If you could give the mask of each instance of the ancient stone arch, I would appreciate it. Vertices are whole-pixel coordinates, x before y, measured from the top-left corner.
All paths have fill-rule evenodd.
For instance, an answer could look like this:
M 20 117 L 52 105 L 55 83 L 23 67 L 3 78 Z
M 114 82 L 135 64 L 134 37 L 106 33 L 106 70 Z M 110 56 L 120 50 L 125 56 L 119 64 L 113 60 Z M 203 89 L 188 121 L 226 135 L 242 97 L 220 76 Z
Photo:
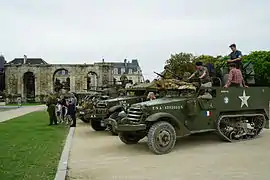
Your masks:
M 33 72 L 29 71 L 28 71 L 23 74 L 23 88 L 24 96 L 27 100 L 28 101 L 35 101 L 35 82 L 36 84 L 35 80 L 35 76 Z
M 87 90 L 97 90 L 98 84 L 98 77 L 97 73 L 93 71 L 89 71 L 87 74 Z
M 58 92 L 64 89 L 68 91 L 70 90 L 70 73 L 67 69 L 63 68 L 58 68 L 60 69 L 56 69 L 53 74 L 53 87 L 54 91 Z

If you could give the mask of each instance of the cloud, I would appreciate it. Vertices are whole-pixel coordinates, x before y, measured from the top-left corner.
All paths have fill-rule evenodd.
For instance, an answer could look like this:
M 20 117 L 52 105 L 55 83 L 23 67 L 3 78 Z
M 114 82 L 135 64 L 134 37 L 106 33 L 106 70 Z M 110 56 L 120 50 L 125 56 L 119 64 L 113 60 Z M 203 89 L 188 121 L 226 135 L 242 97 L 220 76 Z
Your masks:
M 194 0 L 132 0 L 128 1 L 120 0 L 93 0 L 89 1 L 85 0 L 56 0 L 38 1 L 28 0 L 20 1 L 1 1 L 0 14 L 0 22 L 2 23 L 0 31 L 0 50 L 8 60 L 21 56 L 26 53 L 30 57 L 41 57 L 51 63 L 92 63 L 103 58 L 107 61 L 123 61 L 123 59 L 138 59 L 147 79 L 155 76 L 152 71 L 161 71 L 165 61 L 171 53 L 184 52 L 191 52 L 197 55 L 201 54 L 222 55 L 229 53 L 228 45 L 235 42 L 243 53 L 248 53 L 253 50 L 269 49 L 270 45 L 269 39 L 270 19 L 267 8 L 270 6 L 270 2 L 265 0 L 230 0 L 226 1 L 220 0 L 206 0 L 202 1 Z

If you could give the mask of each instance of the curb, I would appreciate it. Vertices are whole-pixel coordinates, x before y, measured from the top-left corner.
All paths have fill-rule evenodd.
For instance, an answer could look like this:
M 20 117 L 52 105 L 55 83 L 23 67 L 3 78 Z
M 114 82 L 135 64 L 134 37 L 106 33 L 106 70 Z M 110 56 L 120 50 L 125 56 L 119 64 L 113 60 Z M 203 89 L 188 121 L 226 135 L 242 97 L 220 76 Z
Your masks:
M 73 137 L 75 129 L 75 127 L 71 127 L 69 131 L 68 135 L 66 139 L 65 145 L 61 155 L 60 161 L 58 165 L 58 167 L 54 180 L 64 180 L 66 179 L 68 164 L 69 155 L 71 147 Z

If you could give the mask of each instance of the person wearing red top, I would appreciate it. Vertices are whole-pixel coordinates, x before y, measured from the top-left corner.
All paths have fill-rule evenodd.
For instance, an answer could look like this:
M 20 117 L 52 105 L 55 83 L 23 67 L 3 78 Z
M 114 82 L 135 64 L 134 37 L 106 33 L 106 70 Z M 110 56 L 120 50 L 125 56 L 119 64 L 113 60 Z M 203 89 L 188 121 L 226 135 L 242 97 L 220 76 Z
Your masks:
M 230 70 L 227 81 L 226 85 L 223 87 L 228 88 L 229 86 L 240 87 L 249 87 L 247 86 L 246 86 L 243 78 L 242 73 L 240 69 L 236 69 L 236 65 L 235 63 L 231 63 L 229 66 Z

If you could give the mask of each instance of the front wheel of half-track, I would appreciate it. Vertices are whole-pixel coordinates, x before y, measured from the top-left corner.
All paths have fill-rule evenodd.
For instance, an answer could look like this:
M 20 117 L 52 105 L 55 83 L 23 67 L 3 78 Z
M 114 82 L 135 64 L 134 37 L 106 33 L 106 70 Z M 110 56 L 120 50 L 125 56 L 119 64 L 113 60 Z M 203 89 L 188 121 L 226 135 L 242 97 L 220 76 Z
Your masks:
M 121 141 L 126 144 L 137 144 L 139 141 L 140 139 L 141 141 L 142 137 L 140 134 L 128 132 L 122 132 L 118 133 L 118 135 Z
M 91 127 L 96 131 L 103 131 L 108 127 L 105 127 L 101 126 L 101 125 L 100 121 L 91 120 Z
M 176 140 L 176 132 L 173 126 L 169 123 L 164 121 L 159 121 L 161 122 L 157 122 L 150 127 L 148 134 L 148 141 L 147 141 L 149 149 L 154 153 L 158 155 L 165 154 L 169 153 L 173 148 L 175 144 Z

